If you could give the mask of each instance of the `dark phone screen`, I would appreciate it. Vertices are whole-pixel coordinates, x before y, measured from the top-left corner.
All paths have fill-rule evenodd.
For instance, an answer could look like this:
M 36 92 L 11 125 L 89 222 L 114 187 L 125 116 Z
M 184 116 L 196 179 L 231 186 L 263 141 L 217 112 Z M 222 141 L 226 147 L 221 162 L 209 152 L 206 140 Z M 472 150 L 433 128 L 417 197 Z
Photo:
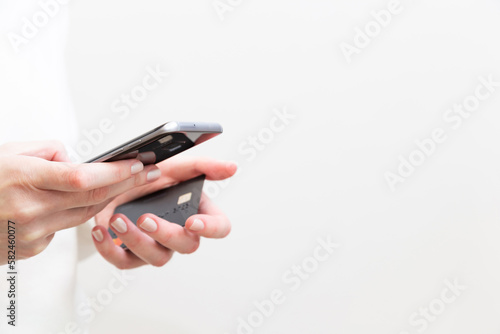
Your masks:
M 130 149 L 121 154 L 106 161 L 114 161 L 126 159 L 137 159 L 141 161 L 145 164 L 155 164 L 171 157 L 183 151 L 195 146 L 195 142 L 190 139 L 183 133 L 173 133 L 166 135 L 162 135 L 160 138 L 156 139 L 138 149 Z

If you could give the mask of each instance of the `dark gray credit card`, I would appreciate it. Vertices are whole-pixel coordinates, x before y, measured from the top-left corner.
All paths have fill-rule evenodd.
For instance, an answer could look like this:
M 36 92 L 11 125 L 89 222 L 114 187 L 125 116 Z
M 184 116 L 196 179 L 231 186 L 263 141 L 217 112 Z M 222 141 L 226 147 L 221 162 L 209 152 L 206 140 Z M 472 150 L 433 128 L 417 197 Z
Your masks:
M 170 222 L 184 226 L 187 219 L 191 216 L 198 213 L 198 209 L 205 177 L 205 174 L 197 177 L 144 196 L 119 206 L 115 210 L 115 214 L 120 213 L 126 215 L 135 225 L 140 216 L 147 213 L 153 214 Z M 126 246 L 110 228 L 109 232 L 112 237 L 115 244 L 120 246 L 126 250 Z

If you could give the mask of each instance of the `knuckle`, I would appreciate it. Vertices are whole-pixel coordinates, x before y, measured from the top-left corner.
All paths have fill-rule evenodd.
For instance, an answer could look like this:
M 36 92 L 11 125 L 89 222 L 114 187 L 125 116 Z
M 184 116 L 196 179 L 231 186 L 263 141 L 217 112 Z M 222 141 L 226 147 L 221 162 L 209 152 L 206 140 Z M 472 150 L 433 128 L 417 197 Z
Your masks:
M 198 250 L 198 249 L 200 245 L 200 241 L 198 240 L 197 240 L 193 242 L 192 246 L 187 249 L 185 249 L 187 250 L 181 253 L 183 254 L 191 254 Z
M 20 239 L 24 242 L 29 243 L 35 242 L 35 241 L 44 237 L 46 233 L 45 229 L 38 227 L 30 227 L 28 231 L 25 231 Z
M 111 166 L 113 169 L 113 173 L 116 180 L 123 180 L 127 178 L 126 168 L 124 168 L 121 164 L 119 165 L 111 165 Z
M 66 149 L 64 145 L 61 141 L 57 140 L 47 140 L 43 142 L 43 144 L 44 148 L 48 149 L 49 148 L 54 150 L 58 152 L 66 152 Z
M 120 270 L 124 270 L 129 269 L 129 264 L 124 261 L 120 261 L 116 263 L 115 262 L 115 266 Z
M 88 206 L 83 210 L 80 222 L 85 222 L 92 218 L 98 211 L 97 212 L 96 206 Z
M 155 267 L 161 267 L 166 264 L 166 261 L 163 261 L 163 259 L 156 259 L 150 262 L 152 263 L 149 263 Z
M 73 188 L 78 189 L 84 190 L 89 188 L 90 181 L 88 175 L 81 169 L 77 167 L 66 172 L 67 173 L 66 178 L 67 181 Z
M 49 243 L 51 242 L 55 235 L 55 233 L 51 233 L 51 234 L 45 237 L 45 240 Z
M 105 247 L 107 246 L 97 243 L 96 244 L 96 248 L 98 252 L 99 252 L 101 256 L 109 261 L 109 260 L 111 253 L 112 252 L 110 247 Z M 114 247 L 113 244 L 112 247 Z
M 87 206 L 80 209 L 80 214 L 75 217 L 79 219 L 73 223 L 77 224 L 75 225 L 80 225 L 80 224 L 85 222 L 91 218 L 92 218 L 94 213 L 93 210 L 93 206 Z
M 138 266 L 136 262 L 130 258 L 123 258 L 121 259 L 115 259 L 113 262 L 109 261 L 114 264 L 118 269 L 123 270 L 131 269 Z M 144 264 L 146 263 L 144 261 L 140 261 Z
M 129 233 L 131 232 L 127 233 L 126 238 L 125 236 L 121 238 L 125 243 L 129 249 L 136 249 L 140 247 L 141 241 L 141 236 L 135 233 Z
M 14 204 L 12 204 L 13 206 L 14 215 L 20 224 L 26 224 L 32 222 L 35 217 L 36 217 L 37 213 L 35 209 L 33 207 L 24 205 L 24 206 L 18 203 Z
M 102 187 L 100 188 L 94 189 L 89 192 L 89 202 L 93 204 L 97 204 L 102 202 L 106 200 L 110 194 L 110 188 L 108 187 Z
M 71 226 L 76 226 L 88 220 L 90 218 L 88 218 L 91 213 L 91 207 L 87 206 L 86 207 L 78 208 L 71 222 Z
M 161 232 L 163 233 L 157 238 L 159 238 L 158 242 L 166 246 L 167 245 L 168 245 L 174 234 L 172 230 L 167 228 L 166 230 Z
M 39 254 L 47 248 L 48 244 L 49 243 L 39 243 L 37 244 L 32 246 L 25 249 L 24 254 L 25 257 L 30 258 L 35 256 Z
M 146 183 L 146 177 L 145 175 L 141 175 L 144 173 L 140 173 L 134 176 L 133 175 L 134 181 L 134 187 L 136 187 L 142 185 Z
M 171 258 L 171 254 L 170 253 L 166 253 L 161 256 L 158 257 L 151 262 L 151 266 L 152 265 L 156 267 L 161 267 L 165 265 L 170 259 Z
M 46 224 L 42 224 L 36 221 L 24 224 L 20 224 L 18 232 L 19 234 L 19 241 L 23 243 L 28 245 L 33 244 L 50 236 L 52 232 L 48 230 Z
M 83 209 L 80 221 L 79 220 L 78 225 L 82 223 L 86 222 L 96 215 L 101 209 L 102 208 L 96 205 L 91 205 L 93 206 L 88 206 Z
M 12 187 L 14 190 L 17 187 L 26 185 L 26 175 L 30 175 L 29 167 L 25 164 L 23 164 L 23 159 L 19 159 L 18 157 L 11 157 L 7 163 L 3 163 L 1 173 L 2 179 L 2 183 L 4 187 Z
M 68 226 L 75 227 L 82 224 L 86 222 L 93 217 L 96 213 L 95 206 L 86 206 L 80 208 L 74 209 L 71 219 L 67 222 Z

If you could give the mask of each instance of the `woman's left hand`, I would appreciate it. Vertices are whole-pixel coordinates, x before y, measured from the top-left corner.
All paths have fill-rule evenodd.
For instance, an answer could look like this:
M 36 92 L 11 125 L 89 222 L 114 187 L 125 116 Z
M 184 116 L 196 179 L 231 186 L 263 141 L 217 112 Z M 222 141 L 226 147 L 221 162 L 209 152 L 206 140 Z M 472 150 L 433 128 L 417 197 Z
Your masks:
M 157 181 L 131 190 L 118 196 L 102 211 L 96 215 L 97 226 L 92 230 L 93 240 L 98 251 L 105 259 L 120 269 L 129 269 L 148 264 L 155 266 L 164 266 L 171 258 L 174 251 L 185 254 L 192 253 L 198 249 L 200 242 L 200 237 L 213 238 L 223 238 L 227 236 L 231 229 L 230 221 L 226 216 L 206 195 L 202 194 L 199 207 L 199 213 L 188 218 L 184 227 L 167 221 L 147 212 L 139 218 L 136 226 L 124 214 L 113 214 L 117 206 L 158 190 L 172 186 L 180 182 L 205 174 L 208 180 L 221 180 L 229 178 L 235 174 L 237 167 L 235 163 L 203 158 L 181 158 L 175 157 L 157 164 L 161 172 L 161 177 Z M 107 230 L 108 225 L 127 246 L 127 250 L 115 245 Z

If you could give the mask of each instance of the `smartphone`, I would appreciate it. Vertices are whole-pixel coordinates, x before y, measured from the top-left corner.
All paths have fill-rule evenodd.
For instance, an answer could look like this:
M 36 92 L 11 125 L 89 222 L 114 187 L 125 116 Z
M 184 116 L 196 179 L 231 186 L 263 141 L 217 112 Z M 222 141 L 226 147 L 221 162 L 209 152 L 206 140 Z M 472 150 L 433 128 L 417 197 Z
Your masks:
M 197 214 L 202 193 L 203 186 L 205 179 L 205 174 L 182 182 L 174 186 L 157 191 L 121 205 L 116 208 L 114 213 L 122 213 L 135 224 L 140 216 L 146 213 L 151 213 L 172 223 L 184 226 L 187 219 L 192 215 Z M 127 250 L 126 246 L 122 241 L 110 228 L 108 230 L 115 244 Z
M 96 157 L 87 161 L 87 163 L 98 162 L 107 162 L 134 158 L 140 160 L 145 165 L 158 163 L 218 135 L 223 132 L 222 126 L 218 123 L 200 122 L 177 122 L 173 121 L 164 124 Z

